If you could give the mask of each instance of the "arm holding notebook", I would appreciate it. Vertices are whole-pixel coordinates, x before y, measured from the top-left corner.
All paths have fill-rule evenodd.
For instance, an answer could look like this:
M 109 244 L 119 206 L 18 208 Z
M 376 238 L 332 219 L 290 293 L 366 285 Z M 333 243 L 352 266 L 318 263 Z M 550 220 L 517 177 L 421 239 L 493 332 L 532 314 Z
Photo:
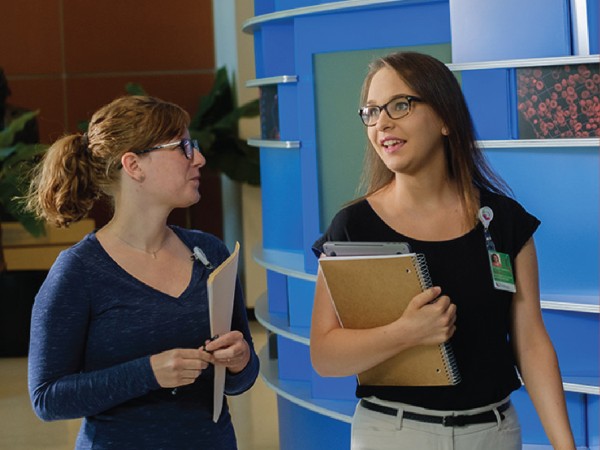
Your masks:
M 354 329 L 342 328 L 337 317 L 334 307 L 321 272 L 318 273 L 311 329 L 311 357 L 314 368 L 321 376 L 346 376 L 363 372 L 407 349 L 419 345 L 430 345 L 443 343 L 451 337 L 455 329 L 456 307 L 447 296 L 441 295 L 440 287 L 433 287 L 414 297 L 402 317 L 384 326 L 368 329 Z M 435 303 L 430 302 L 437 299 Z

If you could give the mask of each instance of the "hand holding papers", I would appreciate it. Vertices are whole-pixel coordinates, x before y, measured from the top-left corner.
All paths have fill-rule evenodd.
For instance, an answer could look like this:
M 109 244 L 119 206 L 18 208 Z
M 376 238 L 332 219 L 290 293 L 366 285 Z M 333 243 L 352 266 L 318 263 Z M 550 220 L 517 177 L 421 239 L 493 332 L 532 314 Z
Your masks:
M 223 335 L 231 330 L 231 325 L 234 299 L 237 277 L 237 273 L 239 254 L 239 243 L 236 242 L 235 248 L 231 255 L 209 275 L 207 286 L 211 332 L 211 336 Z M 226 370 L 225 366 L 215 366 L 214 371 L 214 398 L 213 421 L 217 422 L 222 410 Z

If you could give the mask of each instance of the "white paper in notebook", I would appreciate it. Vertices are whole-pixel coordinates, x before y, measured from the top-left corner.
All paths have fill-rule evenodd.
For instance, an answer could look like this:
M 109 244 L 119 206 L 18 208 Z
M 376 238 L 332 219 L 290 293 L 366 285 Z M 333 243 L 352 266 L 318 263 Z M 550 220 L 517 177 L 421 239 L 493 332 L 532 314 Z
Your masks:
M 222 335 L 232 330 L 231 329 L 232 315 L 236 285 L 239 254 L 239 243 L 236 242 L 235 248 L 229 257 L 210 274 L 207 285 L 209 309 L 211 333 L 211 336 Z M 214 375 L 214 398 L 213 421 L 217 422 L 222 410 L 226 370 L 224 366 L 215 366 Z

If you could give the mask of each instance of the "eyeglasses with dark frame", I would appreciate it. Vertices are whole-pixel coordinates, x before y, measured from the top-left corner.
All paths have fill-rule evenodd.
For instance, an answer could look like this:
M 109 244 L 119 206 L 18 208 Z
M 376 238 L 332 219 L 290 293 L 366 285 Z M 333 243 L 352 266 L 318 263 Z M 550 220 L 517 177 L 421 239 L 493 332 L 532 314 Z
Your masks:
M 143 150 L 134 151 L 133 153 L 138 154 L 143 154 L 151 152 L 157 150 L 174 146 L 178 146 L 182 151 L 186 158 L 189 160 L 193 159 L 194 153 L 193 155 L 194 149 L 201 151 L 199 144 L 197 140 L 183 139 L 182 140 L 165 144 L 160 145 Z
M 424 102 L 421 98 L 409 95 L 398 95 L 385 104 L 380 106 L 376 105 L 369 105 L 362 107 L 357 111 L 364 125 L 368 127 L 375 126 L 382 112 L 384 109 L 391 119 L 399 119 L 408 115 L 411 111 L 413 102 Z

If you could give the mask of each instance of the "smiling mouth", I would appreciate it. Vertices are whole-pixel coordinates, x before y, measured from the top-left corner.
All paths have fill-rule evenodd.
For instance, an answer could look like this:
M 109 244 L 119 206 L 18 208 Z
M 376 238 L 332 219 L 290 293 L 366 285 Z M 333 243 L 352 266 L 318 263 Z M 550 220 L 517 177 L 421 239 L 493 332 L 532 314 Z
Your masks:
M 396 139 L 388 139 L 381 143 L 383 149 L 387 152 L 389 152 L 397 150 L 400 146 L 404 144 L 405 142 L 404 140 Z

